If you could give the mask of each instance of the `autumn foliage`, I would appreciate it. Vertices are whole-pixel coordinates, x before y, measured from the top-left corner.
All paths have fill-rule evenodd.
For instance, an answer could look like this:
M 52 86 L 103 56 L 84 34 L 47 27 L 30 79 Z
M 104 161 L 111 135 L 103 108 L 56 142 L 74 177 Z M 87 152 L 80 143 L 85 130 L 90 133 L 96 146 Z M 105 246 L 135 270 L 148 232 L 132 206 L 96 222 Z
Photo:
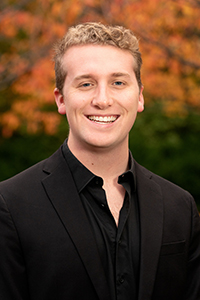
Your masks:
M 93 21 L 100 21 L 104 23 L 119 24 L 131 28 L 140 39 L 140 46 L 143 57 L 142 79 L 145 89 L 146 106 L 154 101 L 162 102 L 164 111 L 169 114 L 177 113 L 185 116 L 189 110 L 200 110 L 200 0 L 178 0 L 174 1 L 154 0 L 48 0 L 12 0 L 3 0 L 0 5 L 1 9 L 0 16 L 0 38 L 1 42 L 0 51 L 0 126 L 1 134 L 5 137 L 10 137 L 16 131 L 27 131 L 31 133 L 42 131 L 48 134 L 54 134 L 57 130 L 61 118 L 56 111 L 53 94 L 54 84 L 54 74 L 52 58 L 52 45 L 63 36 L 69 26 L 80 22 Z

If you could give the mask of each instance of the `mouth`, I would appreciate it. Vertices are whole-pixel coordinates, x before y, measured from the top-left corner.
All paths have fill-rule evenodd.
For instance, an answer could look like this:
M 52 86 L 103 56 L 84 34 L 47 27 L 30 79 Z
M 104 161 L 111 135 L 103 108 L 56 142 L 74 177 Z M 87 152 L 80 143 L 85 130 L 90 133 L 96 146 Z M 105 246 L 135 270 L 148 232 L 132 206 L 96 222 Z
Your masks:
M 114 115 L 108 116 L 98 116 L 91 115 L 87 116 L 88 119 L 94 122 L 101 124 L 107 124 L 115 122 L 118 118 L 119 116 Z

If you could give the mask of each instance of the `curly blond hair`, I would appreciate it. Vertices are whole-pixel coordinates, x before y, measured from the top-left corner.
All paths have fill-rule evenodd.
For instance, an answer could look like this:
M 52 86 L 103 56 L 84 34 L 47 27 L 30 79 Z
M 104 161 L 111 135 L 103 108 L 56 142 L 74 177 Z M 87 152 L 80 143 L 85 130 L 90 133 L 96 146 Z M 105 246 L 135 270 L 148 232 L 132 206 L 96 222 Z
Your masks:
M 111 45 L 119 48 L 125 50 L 127 50 L 133 55 L 135 63 L 134 70 L 139 87 L 140 89 L 142 85 L 140 71 L 142 63 L 141 52 L 140 54 L 138 40 L 132 31 L 121 26 L 114 25 L 114 26 L 109 25 L 105 25 L 101 23 L 92 22 L 85 23 L 70 27 L 67 32 L 65 36 L 56 44 L 54 48 L 55 54 L 54 56 L 55 68 L 56 86 L 62 94 L 62 92 L 64 83 L 67 73 L 62 67 L 62 60 L 65 53 L 67 49 L 75 45 L 85 45 L 89 44 L 100 45 Z

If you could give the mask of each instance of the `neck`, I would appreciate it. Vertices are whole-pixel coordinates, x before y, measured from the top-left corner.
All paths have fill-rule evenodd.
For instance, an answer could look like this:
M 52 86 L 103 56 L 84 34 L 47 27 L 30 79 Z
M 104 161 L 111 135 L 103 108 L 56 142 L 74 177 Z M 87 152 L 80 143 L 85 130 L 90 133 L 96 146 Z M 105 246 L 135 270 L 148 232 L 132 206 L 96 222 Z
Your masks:
M 112 149 L 108 148 L 93 147 L 81 145 L 76 145 L 72 143 L 69 138 L 68 142 L 68 146 L 71 151 L 83 165 L 84 165 L 93 173 L 98 176 L 102 177 L 104 180 L 109 181 L 114 179 L 127 170 L 128 166 L 129 152 L 128 141 L 122 145 L 119 146 Z

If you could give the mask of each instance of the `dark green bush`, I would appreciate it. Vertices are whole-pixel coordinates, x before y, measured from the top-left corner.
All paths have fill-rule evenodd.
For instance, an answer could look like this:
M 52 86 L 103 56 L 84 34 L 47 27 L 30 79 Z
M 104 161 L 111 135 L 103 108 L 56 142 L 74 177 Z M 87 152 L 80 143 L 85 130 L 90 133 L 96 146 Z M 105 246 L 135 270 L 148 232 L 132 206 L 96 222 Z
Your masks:
M 169 117 L 164 114 L 160 105 L 155 104 L 147 107 L 143 113 L 139 114 L 136 122 L 130 134 L 130 147 L 135 158 L 138 162 L 153 172 L 177 184 L 190 192 L 194 197 L 200 209 L 200 114 L 190 112 L 186 117 L 174 116 Z M 0 138 L 0 180 L 3 180 L 14 175 L 19 172 L 52 154 L 62 143 L 67 136 L 68 128 L 64 117 L 59 130 L 55 136 L 47 136 L 43 134 L 32 135 L 16 134 L 11 139 L 6 139 Z

